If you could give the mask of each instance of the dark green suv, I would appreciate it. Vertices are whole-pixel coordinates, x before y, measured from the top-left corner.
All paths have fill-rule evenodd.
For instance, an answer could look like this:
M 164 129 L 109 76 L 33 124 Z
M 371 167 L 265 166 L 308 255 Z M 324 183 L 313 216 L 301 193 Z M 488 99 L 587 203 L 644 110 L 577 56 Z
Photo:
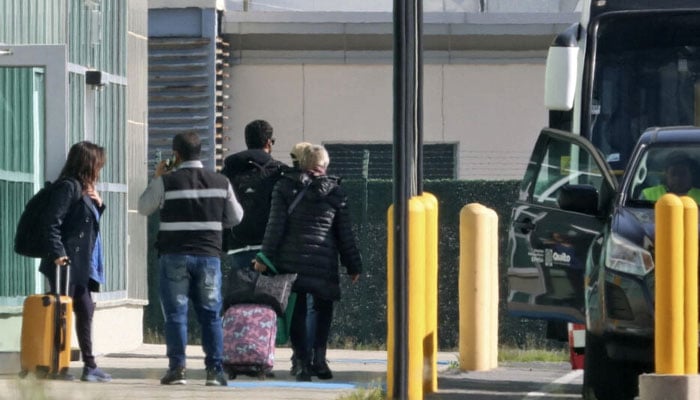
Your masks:
M 603 400 L 633 399 L 637 392 L 637 378 L 640 373 L 654 369 L 654 241 L 655 237 L 654 202 L 665 192 L 676 192 L 700 200 L 700 174 L 696 160 L 700 160 L 700 128 L 674 127 L 647 130 L 640 138 L 624 172 L 613 170 L 595 147 L 584 138 L 561 131 L 547 129 L 542 132 L 536 144 L 512 212 L 508 246 L 509 268 L 508 310 L 512 315 L 550 320 L 555 327 L 562 322 L 586 323 L 586 334 L 584 381 L 584 398 Z

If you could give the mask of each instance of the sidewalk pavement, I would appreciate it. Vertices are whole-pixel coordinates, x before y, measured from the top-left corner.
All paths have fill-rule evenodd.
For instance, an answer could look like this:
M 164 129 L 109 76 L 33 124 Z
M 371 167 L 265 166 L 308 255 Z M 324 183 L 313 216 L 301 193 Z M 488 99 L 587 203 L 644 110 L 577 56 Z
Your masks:
M 212 398 L 286 400 L 293 399 L 306 400 L 335 399 L 361 389 L 386 388 L 386 351 L 328 350 L 328 361 L 335 379 L 324 381 L 314 378 L 312 382 L 297 382 L 289 375 L 291 350 L 287 348 L 277 348 L 275 354 L 274 377 L 263 380 L 242 376 L 229 381 L 228 387 L 205 387 L 204 357 L 200 346 L 188 346 L 187 352 L 188 356 L 187 385 L 160 386 L 159 380 L 168 368 L 164 345 L 145 344 L 132 351 L 105 355 L 97 358 L 98 366 L 114 377 L 110 383 L 90 383 L 77 380 L 70 382 L 37 380 L 31 375 L 21 380 L 17 374 L 0 375 L 0 399 L 63 399 L 80 400 L 153 399 L 208 399 Z M 442 352 L 438 356 L 438 371 L 446 371 L 451 363 L 457 361 L 459 354 Z M 82 362 L 72 362 L 71 373 L 79 379 L 82 368 Z

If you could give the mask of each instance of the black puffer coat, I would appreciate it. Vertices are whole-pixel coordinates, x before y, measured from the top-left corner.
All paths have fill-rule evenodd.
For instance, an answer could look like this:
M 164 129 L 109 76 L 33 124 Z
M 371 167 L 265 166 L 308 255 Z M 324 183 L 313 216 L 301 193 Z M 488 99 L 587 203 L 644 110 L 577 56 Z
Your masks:
M 292 290 L 313 294 L 329 300 L 338 300 L 340 296 L 339 275 L 339 260 L 346 268 L 349 275 L 359 274 L 362 270 L 361 256 L 352 229 L 352 224 L 347 205 L 347 197 L 338 182 L 337 178 L 326 176 L 315 177 L 299 172 L 286 173 L 278 182 L 273 189 L 271 210 L 261 250 L 281 272 L 299 274 Z M 308 184 L 308 188 L 290 214 L 288 209 L 297 195 Z

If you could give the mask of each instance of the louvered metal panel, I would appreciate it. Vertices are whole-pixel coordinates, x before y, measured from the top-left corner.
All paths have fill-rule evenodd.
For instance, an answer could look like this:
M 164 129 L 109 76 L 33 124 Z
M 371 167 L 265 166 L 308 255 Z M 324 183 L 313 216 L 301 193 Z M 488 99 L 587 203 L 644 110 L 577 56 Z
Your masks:
M 223 95 L 224 89 L 230 88 L 228 84 L 224 83 L 225 79 L 229 77 L 227 70 L 230 66 L 227 61 L 230 56 L 229 50 L 230 44 L 220 37 L 216 37 L 216 44 L 216 111 L 215 116 L 216 120 L 215 127 L 215 138 L 216 148 L 215 152 L 216 166 L 217 171 L 223 168 L 224 155 L 229 149 L 224 147 L 225 140 L 230 139 L 226 134 L 229 128 L 225 123 L 228 117 L 224 116 L 224 109 L 229 108 L 226 97 Z
M 165 158 L 170 155 L 173 135 L 188 131 L 194 131 L 200 134 L 202 141 L 202 158 L 205 162 L 213 157 L 214 149 L 209 135 L 214 129 L 212 94 L 215 89 L 211 86 L 212 78 L 210 73 L 213 69 L 208 51 L 211 41 L 207 38 L 177 37 L 149 38 L 149 168 L 151 172 L 159 154 Z

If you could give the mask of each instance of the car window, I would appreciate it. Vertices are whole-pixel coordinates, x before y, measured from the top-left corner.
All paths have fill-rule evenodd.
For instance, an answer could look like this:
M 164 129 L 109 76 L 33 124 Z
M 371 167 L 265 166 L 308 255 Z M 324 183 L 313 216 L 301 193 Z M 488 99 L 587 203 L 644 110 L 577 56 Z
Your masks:
M 551 139 L 540 161 L 540 167 L 535 180 L 533 195 L 533 202 L 558 208 L 557 196 L 560 189 L 565 185 L 590 185 L 599 191 L 603 182 L 603 178 L 597 165 L 589 153 L 577 145 L 563 140 Z
M 700 160 L 700 146 L 685 144 L 679 145 L 650 146 L 640 156 L 634 170 L 629 187 L 628 199 L 642 206 L 645 202 L 652 204 L 665 194 L 670 192 L 680 195 L 687 195 L 700 203 L 700 171 L 697 160 Z

